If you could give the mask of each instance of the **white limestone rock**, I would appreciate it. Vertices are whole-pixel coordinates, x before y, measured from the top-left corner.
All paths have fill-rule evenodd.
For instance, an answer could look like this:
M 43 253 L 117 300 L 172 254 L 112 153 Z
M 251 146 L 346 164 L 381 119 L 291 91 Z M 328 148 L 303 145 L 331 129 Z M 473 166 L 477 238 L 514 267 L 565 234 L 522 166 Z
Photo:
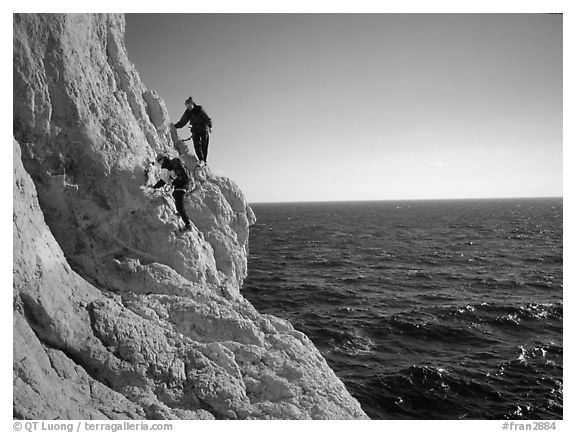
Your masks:
M 152 90 L 144 90 L 143 97 L 146 104 L 146 109 L 149 117 L 152 123 L 157 130 L 165 130 L 168 126 L 169 121 L 168 118 L 168 112 L 163 100 L 159 96 L 156 91 Z
M 283 320 L 258 313 L 241 294 L 241 285 L 247 273 L 249 227 L 256 219 L 236 183 L 208 172 L 185 204 L 195 228 L 186 234 L 173 233 L 179 222 L 170 195 L 152 194 L 143 186 L 154 181 L 155 171 L 149 163 L 159 153 L 181 156 L 192 169 L 197 161 L 186 144 L 173 140 L 164 104 L 155 92 L 146 90 L 126 54 L 123 38 L 125 23 L 122 15 L 50 14 L 14 14 L 14 214 L 13 218 L 14 280 L 14 415 L 23 419 L 362 419 L 366 416 L 308 338 Z

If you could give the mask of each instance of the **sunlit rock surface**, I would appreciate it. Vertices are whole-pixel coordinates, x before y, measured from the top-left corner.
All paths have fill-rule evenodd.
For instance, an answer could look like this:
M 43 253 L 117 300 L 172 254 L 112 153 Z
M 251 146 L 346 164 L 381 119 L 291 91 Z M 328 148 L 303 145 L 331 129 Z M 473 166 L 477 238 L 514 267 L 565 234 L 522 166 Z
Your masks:
M 159 152 L 181 157 L 193 172 L 197 162 L 187 143 L 176 141 L 164 103 L 156 93 L 145 88 L 127 56 L 124 41 L 125 22 L 122 15 L 40 15 L 14 14 L 14 187 L 13 245 L 14 259 L 14 386 L 14 417 L 32 419 L 345 419 L 367 418 L 356 400 L 352 398 L 309 339 L 284 320 L 258 313 L 240 293 L 247 270 L 249 228 L 256 220 L 239 187 L 231 180 L 203 170 L 185 203 L 194 228 L 192 232 L 175 234 L 179 222 L 170 193 L 151 193 L 144 187 L 156 181 L 157 170 L 149 164 Z

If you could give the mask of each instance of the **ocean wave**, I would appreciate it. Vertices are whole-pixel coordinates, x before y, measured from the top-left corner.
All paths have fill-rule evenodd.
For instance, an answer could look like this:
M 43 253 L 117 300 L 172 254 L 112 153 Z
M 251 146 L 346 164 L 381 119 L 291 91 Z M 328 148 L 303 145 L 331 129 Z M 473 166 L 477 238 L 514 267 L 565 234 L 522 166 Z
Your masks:
M 385 375 L 381 374 L 373 376 L 369 381 L 363 381 L 362 386 L 353 388 L 362 397 L 363 405 L 369 415 L 385 413 L 393 414 L 394 418 L 409 419 L 555 419 L 562 410 L 562 382 L 554 379 L 537 383 L 532 382 L 520 391 L 512 388 L 519 380 L 512 372 L 505 372 L 506 377 L 496 377 L 480 370 L 454 369 L 445 366 L 413 365 Z M 513 398 L 518 393 L 522 393 L 523 397 L 521 403 Z M 519 374 L 521 378 L 526 378 L 525 371 Z
M 509 320 L 517 322 L 524 320 L 537 320 L 551 319 L 561 321 L 563 317 L 563 307 L 562 303 L 529 303 L 518 305 L 507 305 L 496 303 L 481 302 L 441 307 L 434 307 L 438 312 L 441 317 L 456 317 L 467 316 L 468 320 L 476 323 L 490 321 L 504 321 Z
M 463 324 L 452 321 L 443 321 L 432 315 L 428 314 L 404 314 L 400 313 L 384 318 L 380 318 L 377 324 L 371 330 L 382 338 L 384 336 L 401 335 L 408 339 L 417 350 L 421 350 L 428 347 L 433 344 L 442 343 L 451 347 L 470 344 L 483 345 L 489 344 L 495 342 L 492 338 L 468 323 Z
M 340 268 L 349 265 L 349 262 L 344 260 L 334 259 L 316 259 L 308 262 L 308 266 L 312 268 L 329 268 L 327 269 L 336 268 Z
M 563 335 L 562 270 L 562 199 L 554 200 L 517 200 L 352 204 L 293 205 L 253 207 L 262 225 L 250 233 L 249 273 L 243 292 L 260 311 L 284 317 L 312 339 L 334 370 L 372 418 L 411 419 L 555 419 L 562 418 Z
M 439 366 L 414 365 L 394 373 L 374 377 L 363 389 L 378 390 L 376 395 L 372 395 L 367 405 L 369 414 L 373 412 L 384 413 L 388 412 L 394 413 L 395 418 L 410 419 L 451 419 L 486 418 L 486 410 L 481 402 L 488 401 L 502 403 L 505 397 L 493 386 L 476 380 L 467 379 L 445 367 Z
M 335 341 L 332 351 L 346 354 L 348 356 L 363 356 L 373 354 L 376 345 L 370 337 L 362 335 L 357 331 L 347 332 L 340 336 L 338 344 Z

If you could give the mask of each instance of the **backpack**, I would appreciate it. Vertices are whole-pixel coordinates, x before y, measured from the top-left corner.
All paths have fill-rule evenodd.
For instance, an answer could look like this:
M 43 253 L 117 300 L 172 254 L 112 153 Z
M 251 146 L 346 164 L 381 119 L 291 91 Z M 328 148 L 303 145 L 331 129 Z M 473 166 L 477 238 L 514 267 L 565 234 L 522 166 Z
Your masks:
M 191 178 L 190 173 L 188 169 L 182 162 L 179 158 L 173 158 L 171 161 L 172 169 L 176 176 L 173 181 L 173 185 L 175 189 L 188 189 L 189 183 Z

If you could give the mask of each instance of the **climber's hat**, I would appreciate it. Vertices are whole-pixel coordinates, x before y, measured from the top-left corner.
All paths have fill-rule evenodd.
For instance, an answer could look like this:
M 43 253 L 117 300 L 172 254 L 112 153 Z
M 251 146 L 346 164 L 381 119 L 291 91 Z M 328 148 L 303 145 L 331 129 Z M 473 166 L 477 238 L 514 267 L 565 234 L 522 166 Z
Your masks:
M 193 104 L 194 102 L 192 97 L 190 96 L 186 99 L 185 104 L 186 105 Z

